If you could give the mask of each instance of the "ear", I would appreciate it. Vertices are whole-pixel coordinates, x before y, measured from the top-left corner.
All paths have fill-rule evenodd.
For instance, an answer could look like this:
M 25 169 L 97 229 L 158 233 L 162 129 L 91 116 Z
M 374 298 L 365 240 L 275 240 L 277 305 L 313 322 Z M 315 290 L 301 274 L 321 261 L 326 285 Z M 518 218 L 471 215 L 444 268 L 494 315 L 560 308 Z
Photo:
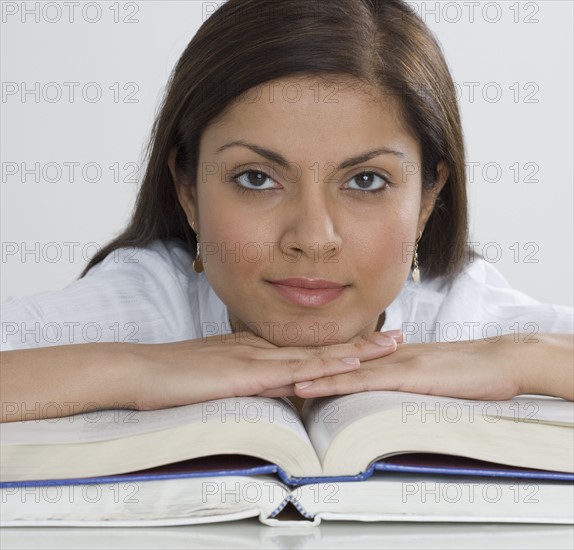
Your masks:
M 168 158 L 168 165 L 174 184 L 180 205 L 181 205 L 186 215 L 188 222 L 191 225 L 194 221 L 196 230 L 199 228 L 199 222 L 197 214 L 197 209 L 196 198 L 194 194 L 194 190 L 191 184 L 182 182 L 177 176 L 176 167 L 177 148 L 173 147 L 170 151 Z
M 423 232 L 427 222 L 434 208 L 438 196 L 445 184 L 449 176 L 450 171 L 447 165 L 443 160 L 437 164 L 437 180 L 433 189 L 428 191 L 423 192 L 421 199 L 421 206 L 419 216 L 417 236 L 418 236 L 419 232 Z

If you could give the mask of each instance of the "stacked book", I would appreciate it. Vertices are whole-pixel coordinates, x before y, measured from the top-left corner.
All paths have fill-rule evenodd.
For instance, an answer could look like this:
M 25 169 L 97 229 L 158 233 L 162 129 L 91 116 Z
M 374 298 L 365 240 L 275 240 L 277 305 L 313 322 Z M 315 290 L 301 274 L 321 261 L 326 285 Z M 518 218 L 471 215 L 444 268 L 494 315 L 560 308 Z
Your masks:
M 0 490 L 2 494 L 1 526 L 124 526 L 181 525 L 255 518 L 268 525 L 319 524 L 321 520 L 574 523 L 574 403 L 557 398 L 525 395 L 506 401 L 477 401 L 399 392 L 375 391 L 305 401 L 301 415 L 288 399 L 255 397 L 221 399 L 169 409 L 146 411 L 123 409 L 91 410 L 69 416 L 1 424 Z

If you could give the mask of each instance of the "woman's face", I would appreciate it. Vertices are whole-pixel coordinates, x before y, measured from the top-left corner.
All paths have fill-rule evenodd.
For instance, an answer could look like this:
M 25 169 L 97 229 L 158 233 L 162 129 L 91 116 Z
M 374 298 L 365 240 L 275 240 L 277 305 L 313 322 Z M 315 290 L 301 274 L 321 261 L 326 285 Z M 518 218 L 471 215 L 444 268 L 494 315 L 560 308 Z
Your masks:
M 432 210 L 434 196 L 421 195 L 420 146 L 396 115 L 389 97 L 376 97 L 344 85 L 342 80 L 329 83 L 318 77 L 293 77 L 270 82 L 244 95 L 203 133 L 200 145 L 197 187 L 178 185 L 179 200 L 199 235 L 205 274 L 214 290 L 226 305 L 234 328 L 247 328 L 277 345 L 318 345 L 345 342 L 355 336 L 375 331 L 379 317 L 403 287 L 411 268 L 413 245 Z M 173 154 L 169 164 L 173 174 Z

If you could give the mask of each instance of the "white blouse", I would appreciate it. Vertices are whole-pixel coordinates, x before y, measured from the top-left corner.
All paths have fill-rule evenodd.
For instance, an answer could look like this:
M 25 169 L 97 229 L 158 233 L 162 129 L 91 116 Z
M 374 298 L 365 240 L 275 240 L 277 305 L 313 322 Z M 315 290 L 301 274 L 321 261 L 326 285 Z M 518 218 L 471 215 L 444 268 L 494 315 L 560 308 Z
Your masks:
M 88 272 L 84 278 L 74 281 L 61 290 L 36 293 L 25 297 L 10 296 L 0 304 L 2 333 L 0 347 L 1 351 L 35 347 L 94 342 L 164 343 L 231 333 L 226 306 L 214 292 L 203 273 L 197 275 L 192 269 L 192 259 L 183 242 L 176 239 L 156 240 L 143 248 L 124 248 L 114 251 Z M 415 284 L 408 280 L 397 297 L 386 310 L 386 318 L 382 330 L 403 328 L 406 343 L 467 340 L 486 338 L 494 341 L 502 334 L 514 333 L 517 341 L 535 341 L 537 332 L 574 333 L 574 308 L 542 303 L 512 288 L 492 264 L 483 259 L 474 259 L 450 286 L 440 278 Z

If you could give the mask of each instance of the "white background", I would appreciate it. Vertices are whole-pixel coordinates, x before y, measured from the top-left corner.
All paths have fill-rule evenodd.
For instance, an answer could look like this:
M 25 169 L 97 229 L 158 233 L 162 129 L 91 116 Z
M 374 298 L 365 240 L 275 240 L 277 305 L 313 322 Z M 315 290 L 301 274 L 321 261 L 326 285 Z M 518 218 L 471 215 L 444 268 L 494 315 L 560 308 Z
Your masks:
M 131 177 L 134 164 L 140 165 L 154 116 L 170 72 L 192 36 L 217 3 L 196 1 L 142 1 L 134 2 L 83 2 L 73 9 L 57 2 L 2 2 L 1 75 L 3 90 L 1 106 L 1 221 L 2 259 L 1 298 L 61 288 L 75 279 L 98 246 L 103 246 L 126 225 L 136 194 L 138 177 Z M 479 163 L 469 184 L 472 241 L 518 289 L 542 301 L 572 306 L 573 249 L 572 92 L 572 1 L 546 1 L 412 2 L 440 39 L 455 81 L 461 89 L 461 105 L 469 163 Z M 79 163 L 71 179 L 65 163 Z M 76 82 L 73 102 L 66 82 Z M 40 163 L 39 183 L 35 181 L 34 163 Z M 99 86 L 101 99 L 93 101 Z M 469 97 L 475 81 L 474 98 Z M 24 86 L 30 92 L 21 97 Z M 22 167 L 33 171 L 24 175 Z
M 130 180 L 126 163 L 139 163 L 169 73 L 213 3 L 196 1 L 141 1 L 135 2 L 97 2 L 84 16 L 78 10 L 72 23 L 64 6 L 60 22 L 51 23 L 28 14 L 22 23 L 22 7 L 34 8 L 34 2 L 2 2 L 1 77 L 5 87 L 13 82 L 19 93 L 1 97 L 1 226 L 2 256 L 1 298 L 60 288 L 73 281 L 95 249 L 90 243 L 102 246 L 126 225 L 138 185 Z M 462 88 L 461 106 L 470 162 L 480 162 L 474 182 L 469 183 L 472 240 L 479 243 L 477 250 L 501 256 L 495 264 L 515 287 L 543 301 L 572 305 L 572 1 L 480 2 L 472 21 L 469 2 L 457 2 L 463 11 L 460 20 L 453 2 L 441 2 L 438 15 L 426 13 L 425 20 L 437 33 L 456 81 Z M 297 546 L 319 548 L 352 542 L 355 547 L 447 548 L 501 547 L 516 548 L 568 547 L 571 540 L 570 526 L 434 524 L 327 524 L 301 533 L 290 530 L 272 530 L 249 520 L 233 524 L 139 530 L 3 529 L 4 548 L 92 548 L 112 545 L 129 548 L 177 548 L 238 545 L 244 548 Z M 80 162 L 79 173 L 71 182 L 66 174 L 57 182 L 35 181 L 34 175 L 6 174 L 14 166 L 38 164 Z M 66 98 L 51 104 L 42 98 L 36 104 L 33 93 L 21 98 L 22 83 L 32 90 L 37 82 L 41 87 L 50 82 L 59 83 Z M 91 81 L 102 87 L 102 100 L 92 103 L 82 99 L 81 88 Z M 91 183 L 81 178 L 81 167 L 93 162 L 102 168 L 101 180 Z M 486 163 L 497 163 L 503 170 L 499 181 L 486 182 L 481 173 Z M 526 162 L 539 165 L 538 182 L 524 182 Z M 74 102 L 69 102 L 64 82 L 79 82 Z M 488 82 L 487 91 L 503 90 L 499 101 L 487 102 L 482 95 Z M 479 82 L 473 103 L 468 98 L 469 82 Z M 518 183 L 509 167 L 517 162 L 521 167 Z M 517 103 L 510 87 L 518 81 L 521 94 Z M 137 84 L 136 103 L 123 102 L 134 89 Z M 538 103 L 523 102 L 533 89 Z M 109 166 L 121 166 L 117 183 Z M 534 263 L 525 263 L 526 254 L 534 251 Z M 118 82 L 119 98 L 108 88 Z M 45 14 L 53 20 L 58 12 L 53 8 Z M 101 9 L 100 21 L 89 23 L 97 14 L 97 7 Z M 40 253 L 22 256 L 23 248 Z M 438 2 L 425 2 L 431 10 Z M 60 261 L 51 261 L 60 251 Z M 538 88 L 526 87 L 532 81 Z

